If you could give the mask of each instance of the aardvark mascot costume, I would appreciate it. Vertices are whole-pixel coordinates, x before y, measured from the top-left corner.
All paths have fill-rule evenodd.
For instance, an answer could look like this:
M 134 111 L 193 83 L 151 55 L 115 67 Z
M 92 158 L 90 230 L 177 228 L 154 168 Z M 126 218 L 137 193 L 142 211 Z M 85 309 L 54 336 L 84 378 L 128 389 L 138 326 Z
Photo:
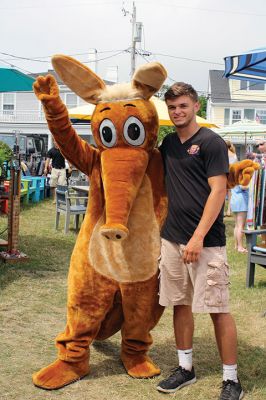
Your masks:
M 152 377 L 159 374 L 160 370 L 147 355 L 152 340 L 150 332 L 157 323 L 164 309 L 158 303 L 158 257 L 160 253 L 160 230 L 166 213 L 167 205 L 164 184 L 163 164 L 159 151 L 155 149 L 158 130 L 158 115 L 150 97 L 159 90 L 167 75 L 163 66 L 158 63 L 148 63 L 136 71 L 130 84 L 107 86 L 95 73 L 73 58 L 61 55 L 52 58 L 53 67 L 66 85 L 79 96 L 88 102 L 96 105 L 91 121 L 92 131 L 97 148 L 92 147 L 78 136 L 71 124 L 66 107 L 60 99 L 58 86 L 53 76 L 39 77 L 34 85 L 35 95 L 41 100 L 49 127 L 64 156 L 77 168 L 89 177 L 90 185 L 88 208 L 77 239 L 71 259 L 68 283 L 67 325 L 64 332 L 57 336 L 58 360 L 33 375 L 33 384 L 44 389 L 57 389 L 80 379 L 89 373 L 89 347 L 94 339 L 103 340 L 122 330 L 121 359 L 128 374 L 136 378 Z M 230 187 L 239 181 L 248 182 L 253 169 L 251 161 L 245 161 L 250 164 L 236 164 L 230 175 Z

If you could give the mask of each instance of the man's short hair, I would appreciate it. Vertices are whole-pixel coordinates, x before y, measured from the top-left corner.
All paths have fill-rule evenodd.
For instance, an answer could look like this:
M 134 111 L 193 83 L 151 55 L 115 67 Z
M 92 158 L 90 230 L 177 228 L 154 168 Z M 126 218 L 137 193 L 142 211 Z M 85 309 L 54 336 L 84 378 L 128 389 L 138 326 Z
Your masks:
M 198 100 L 198 95 L 196 91 L 192 86 L 192 85 L 182 82 L 176 82 L 165 92 L 164 97 L 165 101 L 168 100 L 177 98 L 184 95 L 190 97 L 193 101 L 197 102 Z

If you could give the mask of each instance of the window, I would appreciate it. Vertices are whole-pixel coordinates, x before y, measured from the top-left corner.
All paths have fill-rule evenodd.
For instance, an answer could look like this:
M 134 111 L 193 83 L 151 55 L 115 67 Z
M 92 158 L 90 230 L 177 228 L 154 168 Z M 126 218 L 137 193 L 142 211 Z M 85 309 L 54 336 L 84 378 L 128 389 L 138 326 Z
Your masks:
M 255 109 L 244 109 L 244 119 L 253 120 L 255 120 Z
M 266 110 L 256 110 L 256 121 L 260 122 L 262 124 L 266 124 Z
M 241 120 L 241 110 L 232 110 L 232 124 Z
M 20 137 L 20 150 L 24 152 L 26 152 L 26 142 L 25 137 Z
M 15 105 L 15 94 L 13 93 L 3 93 L 3 114 L 12 115 L 14 115 Z
M 230 124 L 230 110 L 229 108 L 225 108 L 224 111 L 224 124 L 225 126 Z
M 240 90 L 247 90 L 248 88 L 248 81 L 240 81 Z
M 263 82 L 255 83 L 257 82 L 247 81 L 242 81 L 241 79 L 240 84 L 240 90 L 265 90 L 265 85 Z
M 265 86 L 265 84 L 261 82 L 262 83 L 249 82 L 249 90 L 264 90 Z
M 65 98 L 65 102 L 68 109 L 73 108 L 77 106 L 77 96 L 75 94 L 71 93 L 66 93 Z

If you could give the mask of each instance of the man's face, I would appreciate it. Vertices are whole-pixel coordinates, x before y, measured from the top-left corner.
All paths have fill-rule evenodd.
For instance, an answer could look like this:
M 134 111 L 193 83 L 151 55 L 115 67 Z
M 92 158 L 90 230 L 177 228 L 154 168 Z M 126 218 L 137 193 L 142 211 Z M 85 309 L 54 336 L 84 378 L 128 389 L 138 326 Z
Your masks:
M 260 152 L 261 153 L 266 153 L 266 141 L 262 140 L 258 143 L 258 149 Z
M 200 106 L 199 102 L 194 101 L 188 96 L 184 95 L 174 99 L 166 100 L 166 104 L 168 109 L 169 116 L 174 125 L 178 128 L 184 128 L 190 125 L 190 123 L 196 121 L 196 114 L 199 110 Z

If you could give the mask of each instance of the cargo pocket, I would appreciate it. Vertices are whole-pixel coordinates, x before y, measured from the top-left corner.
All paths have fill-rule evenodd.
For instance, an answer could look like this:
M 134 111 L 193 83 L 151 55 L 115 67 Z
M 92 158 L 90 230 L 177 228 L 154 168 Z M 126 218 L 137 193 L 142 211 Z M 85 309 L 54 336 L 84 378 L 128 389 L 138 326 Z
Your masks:
M 207 277 L 205 295 L 205 305 L 212 307 L 220 307 L 228 305 L 229 297 L 228 284 L 229 286 L 229 268 L 228 264 L 223 261 L 211 261 L 208 265 Z

